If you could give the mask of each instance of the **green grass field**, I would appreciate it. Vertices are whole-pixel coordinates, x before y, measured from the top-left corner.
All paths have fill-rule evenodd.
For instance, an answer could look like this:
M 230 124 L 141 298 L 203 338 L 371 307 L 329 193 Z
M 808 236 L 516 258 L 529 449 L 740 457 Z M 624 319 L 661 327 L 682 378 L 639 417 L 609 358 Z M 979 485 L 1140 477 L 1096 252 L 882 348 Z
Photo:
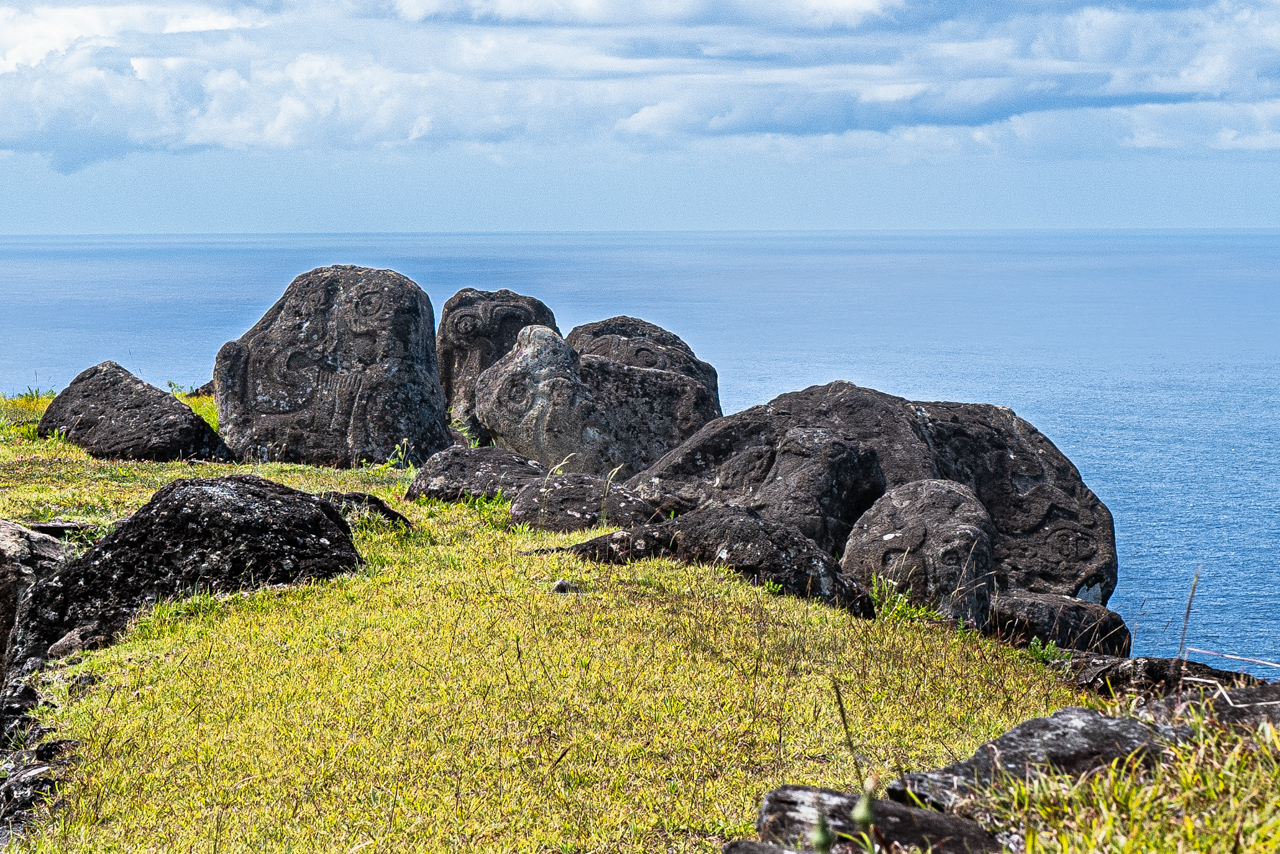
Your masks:
M 371 518 L 356 518 L 353 532 L 368 565 L 355 575 L 311 586 L 162 604 L 139 621 L 120 643 L 47 673 L 44 688 L 55 700 L 42 719 L 80 747 L 61 787 L 61 803 L 15 848 L 20 851 L 711 852 L 729 838 L 753 836 L 754 813 L 761 793 L 784 782 L 858 788 L 867 773 L 929 768 L 954 760 L 1018 722 L 1083 700 L 1030 655 L 932 622 L 913 608 L 871 622 L 752 587 L 723 569 L 654 561 L 609 567 L 529 551 L 585 538 L 511 529 L 505 502 L 401 502 L 414 472 L 379 466 L 341 472 L 293 465 L 250 466 L 124 463 L 95 460 L 65 442 L 34 437 L 40 404 L 0 401 L 0 518 L 24 521 L 58 518 L 110 522 L 134 511 L 160 486 L 177 478 L 251 471 L 306 491 L 363 490 L 382 496 L 416 522 L 409 533 Z M 1175 763 L 1156 776 L 1118 778 L 1143 792 L 1094 821 L 1079 810 L 1083 789 L 1009 787 L 1004 820 L 1037 828 L 1036 850 L 1097 851 L 1098 826 L 1167 815 L 1176 788 L 1205 782 Z M 1258 802 L 1259 786 L 1280 752 L 1273 735 L 1248 743 L 1219 737 L 1194 760 L 1201 771 L 1236 756 L 1228 779 L 1218 779 L 1214 820 L 1173 827 L 1179 842 L 1149 850 L 1216 850 L 1225 821 L 1250 851 L 1258 840 L 1280 841 L 1276 806 Z M 579 584 L 583 595 L 555 595 L 549 589 L 561 577 Z M 836 706 L 834 684 L 841 686 L 850 729 L 847 741 Z M 98 678 L 89 690 L 73 678 L 88 671 Z

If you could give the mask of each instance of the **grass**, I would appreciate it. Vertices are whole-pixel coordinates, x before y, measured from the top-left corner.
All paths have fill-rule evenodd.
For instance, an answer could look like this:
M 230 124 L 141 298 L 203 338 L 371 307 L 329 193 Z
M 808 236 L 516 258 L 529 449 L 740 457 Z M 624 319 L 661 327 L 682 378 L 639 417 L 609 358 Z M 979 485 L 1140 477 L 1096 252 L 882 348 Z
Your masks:
M 408 533 L 372 518 L 357 517 L 353 534 L 368 564 L 361 572 L 323 584 L 159 604 L 120 643 L 49 672 L 43 689 L 54 698 L 42 721 L 80 745 L 61 788 L 62 803 L 13 849 L 26 852 L 191 851 L 712 852 L 728 838 L 750 837 L 760 794 L 785 782 L 858 789 L 868 770 L 925 769 L 955 760 L 1021 720 L 1083 701 L 1030 655 L 948 627 L 885 590 L 877 591 L 883 618 L 865 622 L 824 606 L 770 594 L 725 570 L 653 560 L 615 567 L 528 551 L 584 538 L 510 528 L 506 502 L 400 502 L 413 471 L 382 466 L 343 471 L 277 464 L 251 466 L 129 463 L 94 460 L 64 441 L 35 439 L 32 421 L 0 421 L 0 518 L 110 521 L 134 511 L 160 486 L 177 478 L 251 471 L 304 490 L 373 491 L 416 522 Z M 1049 789 L 1009 804 L 1005 815 L 1052 829 L 1063 794 Z M 549 588 L 562 577 L 580 586 L 583 595 L 554 595 Z M 832 685 L 839 684 L 850 727 L 848 749 Z M 1088 851 L 1086 827 L 1057 850 Z M 1251 754 L 1240 760 L 1259 775 L 1267 769 Z M 87 691 L 76 677 L 87 672 L 97 680 Z

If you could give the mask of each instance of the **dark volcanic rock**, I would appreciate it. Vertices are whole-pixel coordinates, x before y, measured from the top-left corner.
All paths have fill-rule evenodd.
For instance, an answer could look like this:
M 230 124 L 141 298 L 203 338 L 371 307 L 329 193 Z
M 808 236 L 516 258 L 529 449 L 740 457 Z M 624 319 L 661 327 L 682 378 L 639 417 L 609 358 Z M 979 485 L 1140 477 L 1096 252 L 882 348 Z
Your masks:
M 78 558 L 35 581 L 20 602 L 6 662 L 3 715 L 8 728 L 38 700 L 23 679 L 47 660 L 109 643 L 142 609 L 155 602 L 200 591 L 217 592 L 330 577 L 360 566 L 347 523 L 329 502 L 249 474 L 221 478 L 179 480 L 160 489 L 144 507 Z
M 510 511 L 512 523 L 525 523 L 534 528 L 565 532 L 588 529 L 598 525 L 628 528 L 654 521 L 657 511 L 654 506 L 620 484 L 610 483 L 604 478 L 582 474 L 560 474 L 532 482 L 513 500 Z
M 850 533 L 841 562 L 842 573 L 868 589 L 876 576 L 889 581 L 915 604 L 932 606 L 962 622 L 979 627 L 987 625 L 991 596 L 995 588 L 991 540 L 995 534 L 988 514 L 972 491 L 959 483 L 942 480 L 915 481 L 890 490 L 860 517 Z
M 407 442 L 406 460 L 418 464 L 450 444 L 437 365 L 433 311 L 429 298 L 415 283 L 394 271 L 332 265 L 294 278 L 278 302 L 240 339 L 225 344 L 217 355 L 214 377 L 220 425 L 228 445 L 241 460 L 269 459 L 344 467 L 389 460 Z
M 787 785 L 767 792 L 762 800 L 756 824 L 762 842 L 808 850 L 813 833 L 818 827 L 820 815 L 825 818 L 828 829 L 838 840 L 831 848 L 832 854 L 853 854 L 867 849 L 855 841 L 864 831 L 851 818 L 860 795 L 807 786 Z M 889 800 L 872 799 L 871 804 L 873 818 L 871 836 L 880 835 L 889 846 L 896 844 L 905 849 L 913 847 L 936 854 L 974 854 L 1003 851 L 1003 846 L 976 822 L 932 810 L 912 807 Z M 725 851 L 748 852 L 755 849 L 726 847 Z
M 1280 683 L 1270 683 L 1222 690 L 1211 682 L 1195 684 L 1185 678 L 1183 691 L 1176 695 L 1164 698 L 1146 706 L 1140 714 L 1159 723 L 1174 723 L 1193 712 L 1203 714 L 1210 720 L 1222 726 L 1243 729 L 1253 729 L 1265 722 L 1280 728 Z
M 227 459 L 231 455 L 218 434 L 188 406 L 172 395 L 142 381 L 113 361 L 107 361 L 83 371 L 50 403 L 38 426 L 38 434 L 43 437 L 58 433 L 98 458 L 167 461 L 185 459 Z
M 1100 605 L 1072 597 L 1049 593 L 1032 593 L 1014 590 L 1000 592 L 992 601 L 988 629 L 993 634 L 1016 645 L 1027 646 L 1037 637 L 1042 643 L 1054 642 L 1058 648 L 1068 650 L 1075 649 L 1123 657 L 1129 654 L 1131 646 L 1131 634 L 1119 615 Z
M 317 496 L 337 507 L 344 513 L 355 511 L 364 512 L 408 529 L 413 527 L 412 522 L 377 496 L 361 492 L 325 492 Z
M 442 308 L 437 339 L 441 381 L 452 418 L 464 425 L 472 438 L 484 445 L 491 443 L 488 431 L 475 416 L 475 388 L 479 375 L 513 348 L 520 330 L 531 325 L 545 326 L 559 332 L 551 309 L 535 298 L 521 295 L 505 289 L 494 292 L 465 288 L 449 299 Z
M 855 520 L 888 489 L 919 480 L 946 479 L 968 486 L 983 504 L 995 528 L 992 546 L 998 588 L 1062 593 L 1105 603 L 1116 583 L 1114 532 L 1110 512 L 1081 481 L 1077 469 L 1035 428 L 1004 408 L 977 404 L 916 403 L 844 382 L 836 382 L 780 396 L 769 403 L 712 422 L 653 466 L 635 476 L 628 485 L 666 511 L 683 512 L 713 499 L 745 504 L 778 521 L 788 521 L 802 502 L 811 509 L 801 517 L 823 518 L 830 533 L 818 537 L 839 550 Z M 781 453 L 786 438 L 794 429 L 823 430 L 865 460 L 856 468 L 865 474 L 853 482 L 837 476 L 814 476 L 815 491 L 789 493 L 790 509 L 782 511 L 775 496 L 763 489 L 788 455 Z
M 1261 683 L 1257 678 L 1245 673 L 1218 669 L 1193 661 L 1185 661 L 1179 658 L 1128 658 L 1092 653 L 1078 652 L 1064 665 L 1077 685 L 1108 697 L 1131 694 L 1159 697 L 1180 692 L 1185 680 L 1214 688 L 1250 687 Z
M 579 356 L 552 329 L 533 325 L 520 331 L 515 348 L 480 376 L 476 389 L 476 413 L 498 445 L 533 458 L 549 469 L 600 475 L 616 471 L 621 479 L 652 463 L 717 415 L 706 387 L 676 372 L 631 367 L 596 356 Z
M 539 465 L 518 454 L 496 447 L 473 448 L 455 445 L 435 454 L 422 466 L 404 498 L 410 501 L 423 497 L 453 502 L 471 496 L 493 499 L 500 493 L 510 498 L 532 482 L 542 480 L 546 474 Z
M 620 316 L 575 327 L 565 339 L 567 344 L 582 355 L 593 355 L 631 366 L 677 372 L 696 380 L 706 387 L 714 404 L 716 418 L 721 415 L 718 393 L 718 378 L 715 369 L 709 364 L 698 359 L 686 342 L 673 333 L 637 318 Z
M 610 563 L 623 563 L 650 557 L 666 557 L 685 562 L 730 566 L 756 584 L 773 583 L 791 595 L 820 599 L 846 608 L 859 616 L 871 618 L 875 612 L 866 590 L 840 577 L 838 564 L 832 557 L 790 526 L 766 520 L 749 509 L 724 505 L 707 505 L 677 518 L 603 536 L 570 547 L 566 550 L 584 559 Z
M 1055 712 L 1052 716 L 1025 721 L 994 740 L 980 747 L 971 758 L 935 771 L 907 774 L 890 785 L 888 791 L 890 798 L 903 803 L 913 803 L 913 796 L 925 805 L 944 810 L 950 809 L 961 801 L 980 794 L 1005 774 L 1020 780 L 1049 769 L 1077 777 L 1117 760 L 1134 756 L 1145 762 L 1155 761 L 1164 743 L 1176 734 L 1130 718 L 1115 718 L 1082 707 L 1068 707 Z
M 77 743 L 65 740 L 51 740 L 39 744 L 34 747 L 15 750 L 8 754 L 0 765 L 4 778 L 0 786 L 0 848 L 4 846 L 34 818 L 39 807 L 54 795 L 59 771 L 71 763 L 70 753 Z
M 196 388 L 191 392 L 192 396 L 203 397 L 212 397 L 215 393 L 215 387 L 214 382 L 211 380 Z
M 53 537 L 33 531 L 11 522 L 0 520 L 0 662 L 7 651 L 8 640 L 13 629 L 20 600 L 33 583 L 54 573 L 62 564 L 65 556 L 63 544 Z

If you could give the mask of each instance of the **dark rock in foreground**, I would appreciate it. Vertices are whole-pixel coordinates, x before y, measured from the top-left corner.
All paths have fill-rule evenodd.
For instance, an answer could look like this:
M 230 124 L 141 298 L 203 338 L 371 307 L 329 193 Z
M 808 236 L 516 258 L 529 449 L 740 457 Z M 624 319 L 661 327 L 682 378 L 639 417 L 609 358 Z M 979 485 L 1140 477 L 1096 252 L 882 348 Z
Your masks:
M 913 481 L 946 479 L 968 486 L 977 496 L 992 520 L 994 569 L 998 588 L 1059 593 L 1105 603 L 1116 584 L 1116 555 L 1111 514 L 1082 481 L 1076 468 L 1045 436 L 1006 408 L 977 404 L 912 402 L 843 381 L 780 396 L 769 403 L 712 422 L 653 466 L 635 476 L 628 485 L 666 511 L 680 513 L 713 500 L 749 505 L 767 518 L 798 525 L 803 533 L 835 552 L 843 546 L 854 522 L 886 491 Z
M 37 428 L 41 438 L 59 433 L 97 458 L 165 461 L 188 459 L 229 459 L 230 453 L 217 433 L 188 406 L 172 395 L 144 382 L 113 361 L 107 361 L 83 371 L 49 404 Z
M 599 525 L 628 528 L 654 521 L 657 511 L 655 507 L 620 484 L 610 483 L 603 478 L 582 474 L 561 474 L 537 480 L 526 486 L 512 502 L 510 511 L 512 524 L 526 523 L 533 528 L 565 532 L 590 529 Z
M 503 289 L 494 293 L 464 287 L 442 306 L 437 343 L 441 382 L 452 419 L 462 424 L 473 439 L 483 445 L 491 444 L 492 438 L 475 414 L 475 387 L 480 374 L 495 363 L 513 348 L 520 330 L 531 325 L 545 326 L 559 333 L 552 310 L 539 300 Z
M 1077 652 L 1063 665 L 1076 685 L 1109 697 L 1131 694 L 1159 697 L 1181 692 L 1185 682 L 1217 688 L 1251 687 L 1260 684 L 1260 680 L 1247 673 L 1217 669 L 1194 661 L 1185 661 L 1179 658 L 1130 658 L 1082 652 Z
M 521 329 L 514 349 L 481 375 L 476 386 L 476 413 L 498 445 L 538 461 L 549 470 L 605 475 L 616 471 L 619 480 L 654 462 L 718 414 L 704 385 L 676 372 L 637 368 L 595 356 L 580 356 L 552 330 L 538 325 Z
M 851 818 L 860 795 L 807 786 L 787 785 L 767 792 L 762 800 L 756 824 L 761 841 L 797 849 L 810 849 L 812 835 L 818 826 L 819 816 L 824 817 L 827 827 L 839 840 L 831 848 L 832 854 L 851 854 L 867 850 L 856 841 L 864 831 Z M 974 854 L 1003 851 L 1003 847 L 995 838 L 977 823 L 957 816 L 904 805 L 890 800 L 872 799 L 873 828 L 885 843 L 940 854 Z M 732 843 L 723 850 L 740 854 L 768 849 L 751 848 L 741 843 Z
M 1173 723 L 1185 718 L 1192 713 L 1203 714 L 1210 720 L 1221 726 L 1242 729 L 1255 729 L 1265 722 L 1280 728 L 1280 682 L 1224 690 L 1210 683 L 1195 684 L 1184 680 L 1184 691 L 1149 704 L 1142 711 L 1142 715 L 1159 723 Z
M 7 646 L 14 625 L 19 603 L 32 584 L 55 573 L 64 561 L 64 548 L 62 543 L 53 537 L 33 531 L 11 522 L 0 520 L 0 662 L 7 651 Z
M 377 496 L 361 492 L 322 492 L 318 497 L 332 504 L 345 514 L 349 512 L 363 512 L 410 530 L 413 526 L 411 521 Z
M 677 372 L 695 380 L 706 387 L 714 404 L 715 417 L 720 417 L 721 413 L 718 393 L 718 376 L 713 366 L 698 359 L 690 347 L 678 336 L 660 327 L 637 318 L 620 316 L 575 327 L 565 338 L 566 343 L 581 355 L 599 356 L 619 363 L 635 367 Z
M 685 562 L 729 566 L 758 585 L 772 583 L 788 594 L 806 598 L 817 598 L 848 609 L 858 616 L 870 618 L 875 614 L 869 594 L 862 588 L 840 577 L 837 561 L 791 527 L 767 520 L 747 509 L 724 505 L 709 505 L 676 518 L 599 537 L 566 549 L 579 557 L 600 562 L 623 563 L 650 557 L 666 557 Z
M 240 460 L 276 460 L 342 467 L 390 460 L 400 448 L 405 460 L 418 464 L 450 444 L 437 365 L 433 311 L 429 298 L 414 282 L 392 271 L 340 265 L 313 270 L 294 279 L 274 306 L 242 338 L 225 344 L 217 355 L 214 376 L 220 425 L 226 442 Z
M 495 498 L 500 494 L 512 499 L 524 487 L 545 477 L 545 472 L 538 464 L 521 455 L 496 447 L 473 448 L 454 445 L 434 455 L 422 466 L 406 494 L 405 499 L 411 501 L 423 497 L 452 502 L 471 497 Z
M 876 577 L 889 581 L 914 604 L 930 606 L 965 624 L 983 628 L 988 622 L 990 599 L 995 589 L 991 540 L 995 536 L 989 516 L 973 492 L 961 484 L 944 480 L 914 481 L 890 490 L 859 518 L 849 536 L 841 562 L 842 573 L 868 589 Z
M 1115 718 L 1082 707 L 1067 707 L 1048 717 L 1028 720 L 979 748 L 971 758 L 934 771 L 906 774 L 888 787 L 889 798 L 904 803 L 919 802 L 934 809 L 949 810 L 962 801 L 979 795 L 1006 775 L 1019 779 L 1052 770 L 1077 777 L 1110 764 L 1114 760 L 1135 757 L 1142 762 L 1154 761 L 1166 741 L 1175 736 L 1173 730 L 1158 728 L 1131 718 Z
M 989 632 L 1014 645 L 1027 646 L 1036 638 L 1043 644 L 1053 642 L 1061 650 L 1081 650 L 1120 657 L 1128 656 L 1131 648 L 1131 634 L 1120 616 L 1101 605 L 1062 595 L 1009 590 L 998 594 L 991 604 Z
M 159 601 L 200 592 L 220 592 L 331 577 L 357 568 L 361 561 L 350 538 L 349 527 L 332 503 L 249 474 L 221 478 L 179 480 L 159 490 L 145 506 L 78 558 L 34 582 L 20 602 L 7 658 L 2 712 L 7 730 L 39 699 L 23 680 L 49 660 L 108 644 L 141 610 Z

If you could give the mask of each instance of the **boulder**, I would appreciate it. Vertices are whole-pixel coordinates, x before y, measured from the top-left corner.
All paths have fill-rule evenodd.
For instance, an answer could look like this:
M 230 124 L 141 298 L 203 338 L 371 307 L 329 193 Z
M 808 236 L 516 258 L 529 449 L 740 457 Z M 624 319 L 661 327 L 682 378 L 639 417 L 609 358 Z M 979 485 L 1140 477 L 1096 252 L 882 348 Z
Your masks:
M 436 358 L 433 309 L 428 297 L 413 281 L 393 271 L 334 265 L 296 277 L 273 307 L 241 338 L 223 345 L 216 358 L 214 379 L 220 425 L 226 442 L 240 460 L 275 460 L 342 467 L 399 458 L 418 465 L 451 443 Z
M 1107 697 L 1113 697 L 1131 694 L 1149 697 L 1161 697 L 1180 692 L 1185 680 L 1218 688 L 1248 687 L 1260 684 L 1260 680 L 1247 673 L 1217 669 L 1195 661 L 1185 661 L 1179 658 L 1129 658 L 1093 653 L 1077 652 L 1063 665 L 1076 685 Z
M 162 488 L 140 510 L 79 557 L 36 579 L 20 602 L 7 655 L 2 714 L 6 727 L 11 729 L 38 699 L 24 680 L 48 660 L 109 643 L 138 613 L 157 602 L 198 592 L 218 592 L 326 578 L 358 568 L 361 562 L 344 518 L 330 502 L 252 475 L 178 480 Z
M 1128 656 L 1131 648 L 1131 635 L 1122 618 L 1102 605 L 1059 594 L 1007 590 L 999 593 L 991 602 L 990 619 L 986 629 L 999 638 L 1019 646 L 1028 646 L 1034 638 L 1045 644 L 1053 641 L 1059 649 L 1089 651 L 1120 657 Z
M 780 522 L 793 518 L 825 520 L 816 540 L 836 553 L 842 549 L 853 524 L 885 491 L 914 481 L 944 479 L 969 487 L 987 511 L 993 527 L 992 549 L 997 588 L 1068 594 L 1105 604 L 1117 581 L 1113 523 L 1109 511 L 1084 484 L 1074 466 L 1046 437 L 1006 408 L 978 404 L 916 403 L 840 381 L 780 396 L 769 403 L 712 422 L 657 463 L 634 476 L 628 485 L 667 512 L 681 513 L 708 501 L 729 501 L 749 506 Z M 833 461 L 810 457 L 802 464 L 787 447 L 794 430 L 823 430 L 822 440 L 843 442 L 842 456 L 858 455 L 857 479 L 832 469 Z M 779 468 L 815 469 L 804 490 L 770 491 L 769 483 L 785 483 Z
M 499 494 L 512 498 L 526 486 L 545 477 L 545 472 L 539 465 L 518 454 L 496 447 L 472 447 L 454 445 L 432 456 L 420 469 L 405 496 L 405 500 L 411 501 L 423 497 L 453 502 L 469 497 L 496 498 Z
M 633 367 L 596 356 L 580 356 L 551 329 L 539 325 L 521 329 L 514 349 L 481 375 L 476 386 L 476 413 L 498 446 L 523 454 L 549 469 L 625 478 L 659 458 L 716 416 L 716 409 L 704 385 L 675 372 Z
M 1030 775 L 1053 771 L 1078 777 L 1116 761 L 1134 757 L 1138 762 L 1149 763 L 1157 759 L 1164 744 L 1180 734 L 1169 728 L 1161 728 L 1130 718 L 1115 718 L 1083 707 L 1067 707 L 1048 717 L 1028 720 L 980 747 L 971 758 L 933 771 L 906 774 L 888 787 L 888 797 L 902 803 L 919 803 L 936 809 L 950 810 L 962 801 L 978 796 L 1005 775 L 1026 780 Z
M 869 589 L 877 577 L 890 583 L 916 605 L 930 606 L 963 623 L 978 627 L 987 626 L 991 596 L 995 589 L 992 548 L 994 530 L 985 508 L 969 488 L 951 481 L 931 479 L 908 483 L 888 491 L 853 525 L 841 561 L 842 574 Z
M 113 361 L 107 361 L 83 371 L 48 406 L 37 428 L 40 437 L 59 434 L 97 458 L 166 461 L 186 459 L 228 459 L 230 454 L 219 435 L 188 406 L 172 395 L 144 382 Z
M 1246 687 L 1223 689 L 1212 682 L 1194 683 L 1187 679 L 1181 692 L 1148 704 L 1140 713 L 1143 717 L 1161 724 L 1177 723 L 1193 713 L 1203 716 L 1220 726 L 1244 730 L 1255 729 L 1265 723 L 1280 728 L 1280 683 L 1267 683 Z
M 857 840 L 867 829 L 858 826 L 851 817 L 861 795 L 808 786 L 786 785 L 765 793 L 755 823 L 761 842 L 810 851 L 813 833 L 818 829 L 820 815 L 824 818 L 828 829 L 838 840 L 831 848 L 832 854 L 850 854 L 867 851 Z M 1003 851 L 1003 846 L 978 823 L 957 816 L 904 805 L 891 800 L 872 799 L 870 803 L 873 820 L 870 835 L 880 837 L 887 846 L 897 845 L 904 849 L 915 848 L 935 854 L 974 854 Z M 725 851 L 748 852 L 761 849 L 726 847 Z
M 790 526 L 767 520 L 753 511 L 740 507 L 712 504 L 670 520 L 604 535 L 565 549 L 579 557 L 605 563 L 623 563 L 650 557 L 665 557 L 693 564 L 727 565 L 757 585 L 770 584 L 791 595 L 820 599 L 851 610 L 856 616 L 872 618 L 875 611 L 867 591 L 841 577 L 836 560 Z
M 0 520 L 0 662 L 6 652 L 9 638 L 14 626 L 18 605 L 25 593 L 37 580 L 51 576 L 63 563 L 65 556 L 63 543 L 51 536 L 36 532 L 15 523 Z
M 437 342 L 441 382 L 452 419 L 463 427 L 470 438 L 482 445 L 490 445 L 493 439 L 475 414 L 475 386 L 480 374 L 512 349 L 520 330 L 527 326 L 540 325 L 558 332 L 552 310 L 539 300 L 504 289 L 493 293 L 464 287 L 442 306 Z
M 318 497 L 334 505 L 344 514 L 362 512 L 407 529 L 413 529 L 412 521 L 391 507 L 386 501 L 377 496 L 362 492 L 331 492 L 320 493 Z
M 565 339 L 567 344 L 580 354 L 597 356 L 634 367 L 673 371 L 694 379 L 706 387 L 714 404 L 716 418 L 721 415 L 718 392 L 718 376 L 713 366 L 698 359 L 690 347 L 675 334 L 638 318 L 620 316 L 575 327 Z
M 581 474 L 560 474 L 531 482 L 512 502 L 510 511 L 512 524 L 526 523 L 533 528 L 564 532 L 582 530 L 600 526 L 629 528 L 654 521 L 657 511 L 655 507 L 625 487 L 597 476 Z

